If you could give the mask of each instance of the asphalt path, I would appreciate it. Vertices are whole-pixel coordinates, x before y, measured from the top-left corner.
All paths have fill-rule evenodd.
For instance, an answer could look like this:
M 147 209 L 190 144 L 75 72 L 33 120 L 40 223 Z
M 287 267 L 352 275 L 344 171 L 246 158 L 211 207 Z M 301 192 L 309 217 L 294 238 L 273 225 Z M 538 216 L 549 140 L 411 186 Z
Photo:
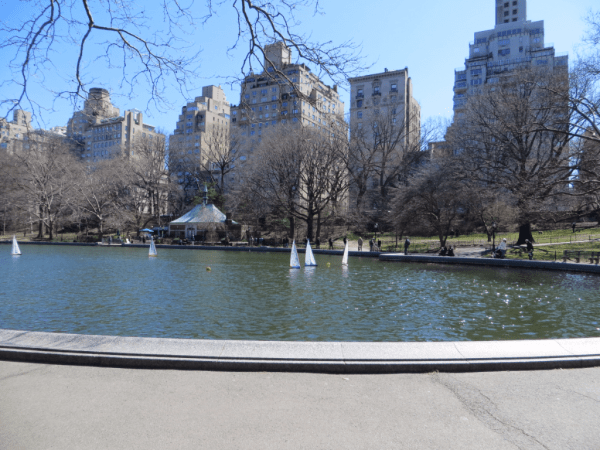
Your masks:
M 256 373 L 125 369 L 37 364 L 0 361 L 0 449 L 335 449 L 600 449 L 600 368 L 545 371 L 376 375 L 336 375 L 260 372 Z

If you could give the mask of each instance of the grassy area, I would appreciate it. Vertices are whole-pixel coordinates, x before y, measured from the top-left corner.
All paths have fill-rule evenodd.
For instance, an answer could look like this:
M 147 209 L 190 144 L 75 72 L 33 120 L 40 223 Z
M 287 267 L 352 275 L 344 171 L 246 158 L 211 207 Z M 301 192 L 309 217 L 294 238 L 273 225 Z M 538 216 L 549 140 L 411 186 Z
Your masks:
M 600 252 L 600 242 L 589 242 L 591 243 L 568 244 L 541 246 L 534 246 L 534 260 L 549 261 L 562 261 L 562 257 L 565 250 L 576 251 L 589 251 Z M 514 249 L 509 249 L 507 253 L 507 259 L 528 259 L 528 255 L 526 251 L 519 252 Z
M 77 235 L 77 233 L 62 233 L 54 235 L 52 242 L 73 242 Z M 24 237 L 22 233 L 18 234 L 14 234 L 18 241 L 31 241 L 36 240 L 36 234 L 28 234 Z M 4 235 L 0 234 L 0 240 L 12 240 L 13 233 L 8 233 Z M 50 241 L 47 237 L 43 241 Z
M 541 232 L 533 231 L 533 235 L 535 243 L 539 244 L 577 241 L 586 240 L 600 239 L 600 227 L 597 227 L 584 230 L 580 229 L 574 234 L 571 228 L 546 231 Z M 457 238 L 448 236 L 447 245 L 458 246 L 483 246 L 492 245 L 488 241 L 487 235 L 483 233 L 472 233 L 474 234 L 461 235 Z M 412 244 L 439 244 L 439 238 L 436 236 L 411 236 L 410 237 Z M 510 245 L 517 242 L 518 238 L 518 231 L 513 233 L 496 233 L 496 244 L 506 238 Z M 385 242 L 384 247 L 395 242 L 396 237 L 394 233 L 386 233 L 382 234 L 378 234 L 378 238 Z M 403 236 L 402 242 L 407 237 Z M 357 239 L 353 237 L 352 240 Z

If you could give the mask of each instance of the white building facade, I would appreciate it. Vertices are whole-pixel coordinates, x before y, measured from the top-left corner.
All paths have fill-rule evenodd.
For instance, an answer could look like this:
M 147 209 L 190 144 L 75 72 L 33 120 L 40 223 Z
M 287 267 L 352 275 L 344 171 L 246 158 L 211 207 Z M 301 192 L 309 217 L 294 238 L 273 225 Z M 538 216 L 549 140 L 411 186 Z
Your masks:
M 454 97 L 454 112 L 456 118 L 461 118 L 469 97 L 480 93 L 483 85 L 499 83 L 508 74 L 513 70 L 523 67 L 543 67 L 552 70 L 559 68 L 564 70 L 568 69 L 568 56 L 556 54 L 554 47 L 546 47 L 545 38 L 544 21 L 527 21 L 527 0 L 494 0 L 496 4 L 496 26 L 492 29 L 475 33 L 474 40 L 469 47 L 469 56 L 465 61 L 465 68 L 455 70 Z

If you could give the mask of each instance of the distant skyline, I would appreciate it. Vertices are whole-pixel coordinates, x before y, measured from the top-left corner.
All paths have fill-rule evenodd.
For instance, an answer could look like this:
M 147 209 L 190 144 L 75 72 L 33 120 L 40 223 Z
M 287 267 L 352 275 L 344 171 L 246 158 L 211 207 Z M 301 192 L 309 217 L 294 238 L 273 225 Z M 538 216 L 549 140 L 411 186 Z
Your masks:
M 400 2 L 389 0 L 379 0 L 376 4 L 355 0 L 328 0 L 321 3 L 323 14 L 313 17 L 310 11 L 298 17 L 303 24 L 295 31 L 311 35 L 311 40 L 341 43 L 350 39 L 362 45 L 362 53 L 366 63 L 373 64 L 372 68 L 363 74 L 408 68 L 414 87 L 414 96 L 421 105 L 423 122 L 429 118 L 452 119 L 454 69 L 463 68 L 474 33 L 493 28 L 495 21 L 495 0 L 462 0 L 454 3 L 444 0 L 430 0 L 426 2 Z M 213 84 L 222 86 L 230 103 L 239 103 L 239 86 L 226 84 L 228 77 L 239 76 L 245 48 L 244 44 L 228 55 L 227 50 L 234 42 L 236 31 L 233 14 L 225 7 L 218 17 L 213 17 L 205 26 L 199 26 L 193 38 L 196 46 L 203 50 L 197 90 L 190 92 L 190 98 L 184 98 L 175 88 L 168 91 L 173 110 L 158 111 L 152 107 L 147 108 L 148 98 L 140 88 L 137 97 L 130 99 L 118 91 L 118 79 L 112 83 L 100 77 L 92 87 L 104 87 L 110 91 L 113 102 L 121 111 L 136 108 L 145 112 L 145 121 L 163 129 L 168 134 L 173 131 L 181 108 L 190 99 L 201 94 L 201 86 Z M 576 51 L 585 32 L 584 17 L 589 10 L 600 8 L 597 0 L 528 0 L 528 21 L 544 20 L 546 46 L 554 45 L 557 54 L 568 53 L 571 65 L 576 58 Z M 49 93 L 35 91 L 36 99 L 57 111 L 44 113 L 43 122 L 36 124 L 46 128 L 66 125 L 73 112 L 73 106 L 67 101 L 55 101 Z M 27 14 L 27 6 L 22 2 L 0 0 L 4 21 Z M 346 86 L 340 86 L 342 99 L 348 113 L 350 97 Z M 56 55 L 56 67 L 65 67 L 72 63 L 61 61 L 61 55 Z M 9 74 L 5 67 L 0 67 L 0 78 L 5 79 Z M 5 50 L 0 55 L 0 60 L 6 61 L 9 56 Z M 2 92 L 2 98 L 14 96 L 12 92 Z M 45 80 L 45 86 L 52 86 L 52 78 Z M 3 117 L 5 109 L 0 112 Z

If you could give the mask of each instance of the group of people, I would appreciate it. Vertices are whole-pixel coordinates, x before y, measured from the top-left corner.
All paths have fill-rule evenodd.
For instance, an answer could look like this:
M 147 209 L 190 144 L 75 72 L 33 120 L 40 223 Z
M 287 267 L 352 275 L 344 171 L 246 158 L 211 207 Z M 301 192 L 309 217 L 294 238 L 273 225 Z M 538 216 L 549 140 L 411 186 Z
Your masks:
M 441 256 L 445 256 L 454 257 L 455 255 L 454 249 L 451 245 L 447 248 L 446 246 L 443 246 L 440 251 L 439 254 Z
M 491 257 L 498 258 L 505 258 L 507 250 L 507 240 L 505 237 L 502 241 L 494 251 Z M 527 238 L 525 241 L 527 253 L 528 253 L 529 260 L 533 260 L 533 254 L 534 250 L 533 243 Z

